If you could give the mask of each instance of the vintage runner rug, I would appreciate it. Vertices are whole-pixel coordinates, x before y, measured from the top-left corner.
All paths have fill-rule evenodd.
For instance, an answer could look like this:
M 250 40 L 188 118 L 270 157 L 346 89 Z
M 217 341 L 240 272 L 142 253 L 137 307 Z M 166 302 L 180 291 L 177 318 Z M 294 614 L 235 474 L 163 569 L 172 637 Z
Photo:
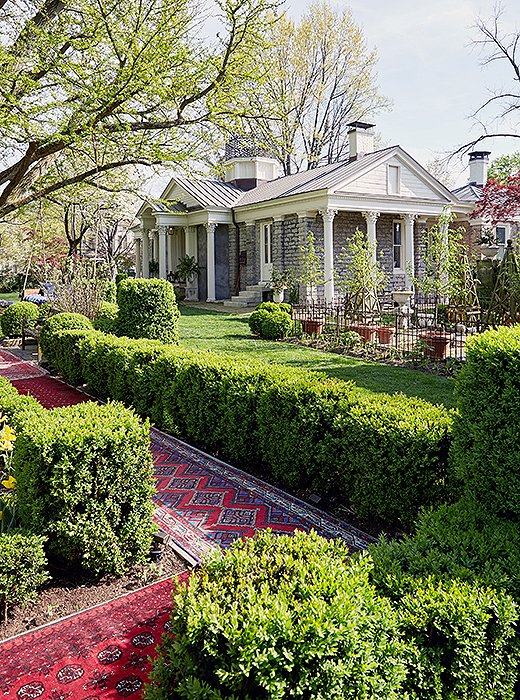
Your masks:
M 25 379 L 33 377 L 41 377 L 48 374 L 47 371 L 42 368 L 36 363 L 24 360 L 17 355 L 3 348 L 0 348 L 0 375 L 10 380 Z
M 90 609 L 0 643 L 0 698 L 12 700 L 86 700 L 140 697 L 151 667 L 150 659 L 156 657 L 156 647 L 164 630 L 168 627 L 171 610 L 172 580 L 164 580 Z M 187 580 L 188 573 L 180 575 L 180 580 Z

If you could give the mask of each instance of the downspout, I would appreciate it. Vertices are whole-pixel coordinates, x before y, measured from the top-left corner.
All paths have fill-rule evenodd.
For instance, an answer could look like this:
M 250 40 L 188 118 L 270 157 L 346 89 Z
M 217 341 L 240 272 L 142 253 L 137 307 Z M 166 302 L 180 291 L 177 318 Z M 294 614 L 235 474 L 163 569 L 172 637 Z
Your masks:
M 235 264 L 236 268 L 235 287 L 234 291 L 235 295 L 238 295 L 240 291 L 241 281 L 240 248 L 240 232 L 239 227 L 236 221 L 234 208 L 231 208 L 232 221 L 235 228 L 236 249 Z

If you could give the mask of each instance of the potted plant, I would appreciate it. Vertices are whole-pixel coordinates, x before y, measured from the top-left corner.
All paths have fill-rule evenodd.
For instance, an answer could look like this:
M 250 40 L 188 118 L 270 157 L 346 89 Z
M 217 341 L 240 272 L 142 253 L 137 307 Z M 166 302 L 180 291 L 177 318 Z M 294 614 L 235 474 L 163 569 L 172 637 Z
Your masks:
M 482 229 L 481 237 L 478 242 L 479 244 L 479 249 L 484 259 L 491 259 L 495 258 L 499 251 L 499 246 L 497 245 L 496 238 L 494 231 L 487 227 Z
M 448 348 L 450 343 L 451 335 L 443 331 L 431 330 L 433 331 L 426 331 L 420 334 L 419 338 L 424 344 L 424 354 L 425 356 L 435 360 L 442 360 L 446 358 Z
M 277 303 L 283 302 L 285 290 L 289 287 L 293 279 L 293 275 L 292 271 L 288 269 L 281 271 L 277 268 L 273 266 L 271 274 L 271 278 L 269 285 L 273 293 L 273 301 Z
M 376 330 L 377 330 L 378 339 L 381 344 L 387 345 L 391 344 L 393 338 L 394 332 L 394 328 L 391 326 L 378 326 Z
M 200 272 L 200 268 L 194 256 L 186 255 L 179 259 L 175 275 L 176 279 L 183 283 L 185 296 L 188 300 L 192 300 L 196 298 L 197 288 L 196 281 Z

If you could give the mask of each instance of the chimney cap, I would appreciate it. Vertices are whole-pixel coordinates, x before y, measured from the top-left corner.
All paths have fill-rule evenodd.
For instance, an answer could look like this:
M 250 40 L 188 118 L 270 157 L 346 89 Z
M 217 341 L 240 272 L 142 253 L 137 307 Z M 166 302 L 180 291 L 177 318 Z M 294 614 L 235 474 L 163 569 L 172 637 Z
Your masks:
M 470 162 L 474 160 L 486 160 L 491 153 L 490 151 L 474 151 L 470 153 L 469 154 L 469 158 Z
M 374 124 L 358 121 L 354 121 L 349 123 L 348 122 L 347 126 L 350 127 L 349 132 L 356 129 L 360 129 L 367 130 L 376 126 Z

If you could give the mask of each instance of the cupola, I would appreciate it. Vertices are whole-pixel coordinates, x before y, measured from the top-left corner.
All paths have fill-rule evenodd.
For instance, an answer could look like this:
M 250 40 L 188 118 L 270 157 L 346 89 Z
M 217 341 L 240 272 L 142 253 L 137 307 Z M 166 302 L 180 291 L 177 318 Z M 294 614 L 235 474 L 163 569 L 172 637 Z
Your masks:
M 279 177 L 279 162 L 270 156 L 266 149 L 260 146 L 246 136 L 234 136 L 226 145 L 223 164 L 225 182 L 233 184 L 243 190 L 250 190 L 259 185 Z

